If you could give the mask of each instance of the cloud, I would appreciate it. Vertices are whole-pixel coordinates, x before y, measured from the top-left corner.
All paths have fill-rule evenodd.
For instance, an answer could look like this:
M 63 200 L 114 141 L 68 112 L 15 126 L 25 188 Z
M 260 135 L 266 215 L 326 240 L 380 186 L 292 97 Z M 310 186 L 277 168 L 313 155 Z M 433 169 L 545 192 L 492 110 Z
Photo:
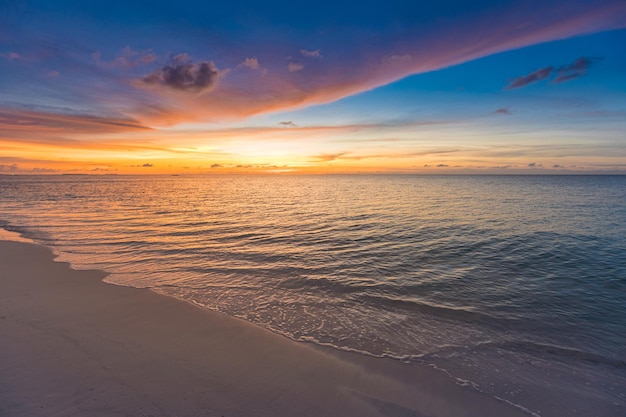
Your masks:
M 298 127 L 298 125 L 292 121 L 282 121 L 277 124 L 279 125 L 289 127 Z
M 440 164 L 436 165 L 436 167 L 449 167 L 449 165 L 445 164 Z
M 89 115 L 69 114 L 42 112 L 27 110 L 4 108 L 0 107 L 0 129 L 5 135 L 9 132 L 15 135 L 20 132 L 35 134 L 40 134 L 43 132 L 51 133 L 61 131 L 98 133 L 120 132 L 138 130 L 151 130 L 132 119 L 98 117 Z
M 316 50 L 300 49 L 300 52 L 303 56 L 315 58 L 321 58 L 322 56 L 320 50 Z
M 0 164 L 0 172 L 14 172 L 18 170 L 18 165 L 16 164 L 9 164 L 11 165 L 4 164 Z
M 599 57 L 580 57 L 571 64 L 566 66 L 560 67 L 557 72 L 557 77 L 553 80 L 556 84 L 571 80 L 582 76 L 586 74 L 587 70 L 594 64 L 599 61 L 603 59 Z
M 213 164 L 209 167 L 214 168 L 222 168 L 223 166 L 223 165 L 216 163 Z
M 153 164 L 149 163 L 143 163 L 145 164 L 141 165 L 141 167 L 150 168 L 154 166 Z
M 555 164 L 554 163 L 553 168 L 564 168 L 566 167 L 558 164 Z
M 0 57 L 4 58 L 5 59 L 10 62 L 16 60 L 24 60 L 24 58 L 21 54 L 14 52 L 10 52 L 8 53 L 0 53 Z
M 102 59 L 102 52 L 95 52 L 91 54 L 92 58 L 99 66 L 107 68 L 116 68 L 125 69 L 134 68 L 140 65 L 145 65 L 153 63 L 158 57 L 150 50 L 139 52 L 132 50 L 128 45 L 120 51 L 112 61 L 106 61 Z
M 348 152 L 340 152 L 338 153 L 326 153 L 318 155 L 312 157 L 315 162 L 328 162 L 336 160 L 348 154 Z
M 243 67 L 255 70 L 260 68 L 259 67 L 259 63 L 257 57 L 252 57 L 254 58 L 244 58 L 246 59 L 237 66 L 238 67 Z
M 571 80 L 585 75 L 588 69 L 595 63 L 604 58 L 597 57 L 580 57 L 570 64 L 556 68 L 552 66 L 539 69 L 527 75 L 513 79 L 506 88 L 509 89 L 524 87 L 529 84 L 537 82 L 545 79 L 556 73 L 556 77 L 553 81 L 553 83 L 557 84 Z
M 552 74 L 554 70 L 553 66 L 543 68 L 539 69 L 529 74 L 524 76 L 518 77 L 512 80 L 506 88 L 511 89 L 520 88 L 544 79 L 548 77 Z
M 497 109 L 492 113 L 496 114 L 509 115 L 513 114 L 512 113 L 510 107 L 500 108 Z
M 533 162 L 528 164 L 528 167 L 541 167 L 544 166 L 540 163 L 537 163 Z
M 149 74 L 140 80 L 145 84 L 151 86 L 162 86 L 174 90 L 196 93 L 203 93 L 211 91 L 215 88 L 220 73 L 212 61 L 201 61 L 194 64 L 191 57 L 186 54 L 180 54 L 170 58 L 169 62 L 163 67 Z
M 297 72 L 302 70 L 303 68 L 304 70 L 304 65 L 301 63 L 297 63 L 291 62 L 288 64 L 288 68 L 289 72 Z

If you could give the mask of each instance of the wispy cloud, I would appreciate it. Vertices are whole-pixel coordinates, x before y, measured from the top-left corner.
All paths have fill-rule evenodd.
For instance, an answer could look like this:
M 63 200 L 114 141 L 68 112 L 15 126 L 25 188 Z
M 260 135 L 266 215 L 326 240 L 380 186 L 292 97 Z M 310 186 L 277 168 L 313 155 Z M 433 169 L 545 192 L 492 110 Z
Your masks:
M 510 108 L 511 107 L 502 107 L 504 108 L 500 108 L 496 109 L 493 113 L 495 114 L 508 115 L 514 114 L 513 113 Z
M 337 153 L 325 153 L 313 156 L 311 160 L 315 162 L 328 162 L 336 160 L 348 154 L 348 152 L 339 152 Z
M 289 72 L 296 72 L 300 71 L 304 69 L 304 64 L 296 62 L 291 62 L 288 64 L 288 68 Z
M 22 60 L 24 59 L 22 55 L 18 53 L 14 52 L 9 52 L 7 53 L 0 53 L 0 58 L 3 58 L 9 62 L 18 60 L 16 61 Z
M 588 69 L 594 64 L 603 59 L 599 57 L 580 57 L 572 63 L 568 65 L 560 67 L 557 72 L 557 76 L 554 80 L 554 83 L 560 83 L 574 79 L 582 76 L 586 74 Z
M 257 58 L 255 57 L 251 57 L 253 58 L 245 58 L 245 60 L 238 65 L 238 67 L 242 68 L 247 68 L 255 70 L 259 69 L 259 62 Z
M 322 57 L 320 50 L 316 50 L 300 49 L 301 56 L 302 55 L 308 57 L 314 58 L 318 58 Z
M 528 85 L 542 80 L 548 78 L 552 74 L 554 70 L 554 66 L 549 66 L 534 71 L 529 74 L 524 76 L 518 77 L 512 80 L 506 88 L 508 89 L 512 89 L 524 87 Z
M 298 125 L 292 121 L 282 121 L 278 123 L 278 125 L 288 127 L 298 127 Z
M 580 57 L 570 64 L 558 67 L 550 66 L 539 69 L 527 75 L 515 78 L 508 85 L 505 89 L 511 89 L 520 88 L 546 79 L 556 73 L 556 78 L 554 78 L 553 83 L 557 84 L 577 78 L 578 78 L 586 74 L 588 69 L 594 64 L 603 59 L 599 57 Z
M 103 67 L 125 69 L 134 68 L 140 65 L 145 65 L 150 64 L 156 61 L 157 57 L 151 50 L 138 52 L 133 50 L 129 45 L 124 48 L 111 61 L 103 60 L 101 51 L 92 53 L 92 57 L 96 64 Z
M 81 115 L 59 114 L 44 112 L 40 112 L 0 107 L 0 129 L 5 135 L 10 132 L 27 132 L 34 133 L 44 131 L 51 133 L 55 131 L 68 132 L 85 132 L 94 133 L 117 132 L 123 132 L 143 130 L 149 130 L 149 128 L 132 119 L 110 118 L 100 117 L 89 115 Z

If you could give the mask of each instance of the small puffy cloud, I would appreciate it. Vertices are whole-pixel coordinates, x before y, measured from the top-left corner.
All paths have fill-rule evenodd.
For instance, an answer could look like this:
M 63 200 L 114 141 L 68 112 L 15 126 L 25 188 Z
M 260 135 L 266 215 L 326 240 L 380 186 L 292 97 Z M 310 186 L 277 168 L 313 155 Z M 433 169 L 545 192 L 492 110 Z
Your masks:
M 212 61 L 201 61 L 194 64 L 191 57 L 186 54 L 180 54 L 173 56 L 165 66 L 149 74 L 141 79 L 142 83 L 149 86 L 162 86 L 174 90 L 196 93 L 202 93 L 210 91 L 215 88 L 220 73 Z
M 141 167 L 149 168 L 154 166 L 154 165 L 150 163 L 146 163 L 140 166 L 143 166 Z
M 282 121 L 278 123 L 280 126 L 291 127 L 297 127 L 297 124 L 292 121 Z
M 302 70 L 303 68 L 304 70 L 304 66 L 302 63 L 290 62 L 288 65 L 288 70 L 291 72 L 297 72 Z
M 445 164 L 440 164 L 436 165 L 436 167 L 449 167 L 449 165 Z
M 518 77 L 512 80 L 506 88 L 511 89 L 520 88 L 535 82 L 540 81 L 548 77 L 552 74 L 554 70 L 553 66 L 543 68 L 539 69 L 529 74 L 524 76 Z
M 61 74 L 58 71 L 54 70 L 47 73 L 47 77 L 51 78 L 55 78 L 59 76 Z
M 528 164 L 528 167 L 534 168 L 535 167 L 540 167 L 544 166 L 540 163 L 533 162 Z
M 510 107 L 506 107 L 504 108 L 500 108 L 496 109 L 493 113 L 495 114 L 510 115 L 512 114 L 512 110 L 511 112 Z
M 245 60 L 238 65 L 238 67 L 248 68 L 254 70 L 259 69 L 259 63 L 257 58 L 255 57 L 251 57 L 253 58 L 245 58 Z
M 558 164 L 555 164 L 554 163 L 553 168 L 564 168 L 566 167 Z
M 301 56 L 302 55 L 308 57 L 314 58 L 318 58 L 322 57 L 320 50 L 316 50 L 300 49 Z
M 223 166 L 223 165 L 216 163 L 213 164 L 209 167 L 214 168 L 222 168 Z
M 589 57 L 580 57 L 571 64 L 566 66 L 560 67 L 557 72 L 557 76 L 554 80 L 554 83 L 560 83 L 574 79 L 582 76 L 586 74 L 587 70 L 595 63 L 601 60 L 603 58 Z

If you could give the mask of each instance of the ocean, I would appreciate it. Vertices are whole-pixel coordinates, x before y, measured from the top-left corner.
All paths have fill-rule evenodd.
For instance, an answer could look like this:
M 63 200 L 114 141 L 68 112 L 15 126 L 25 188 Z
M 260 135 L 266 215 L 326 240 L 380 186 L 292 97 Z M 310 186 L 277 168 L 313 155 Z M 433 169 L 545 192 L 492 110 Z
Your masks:
M 52 248 L 61 261 L 69 261 L 74 269 L 100 269 L 111 273 L 105 281 L 118 285 L 146 288 L 183 299 L 203 307 L 252 322 L 294 340 L 434 367 L 460 384 L 507 402 L 533 416 L 626 416 L 626 176 L 418 176 L 414 175 L 96 176 L 66 175 L 62 176 L 0 176 L 0 226 Z

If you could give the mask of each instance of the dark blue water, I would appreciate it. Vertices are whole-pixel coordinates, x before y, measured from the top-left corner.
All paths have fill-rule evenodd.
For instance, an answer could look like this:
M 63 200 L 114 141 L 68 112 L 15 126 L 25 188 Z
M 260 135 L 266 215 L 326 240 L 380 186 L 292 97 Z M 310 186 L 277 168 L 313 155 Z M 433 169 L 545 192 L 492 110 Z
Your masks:
M 427 363 L 448 373 L 460 383 L 493 395 L 537 415 L 623 416 L 626 403 L 626 176 L 289 176 L 111 177 L 79 176 L 18 177 L 0 176 L 0 222 L 50 247 L 76 268 L 99 268 L 111 273 L 107 280 L 115 284 L 150 288 L 260 325 L 294 339 L 408 361 Z

